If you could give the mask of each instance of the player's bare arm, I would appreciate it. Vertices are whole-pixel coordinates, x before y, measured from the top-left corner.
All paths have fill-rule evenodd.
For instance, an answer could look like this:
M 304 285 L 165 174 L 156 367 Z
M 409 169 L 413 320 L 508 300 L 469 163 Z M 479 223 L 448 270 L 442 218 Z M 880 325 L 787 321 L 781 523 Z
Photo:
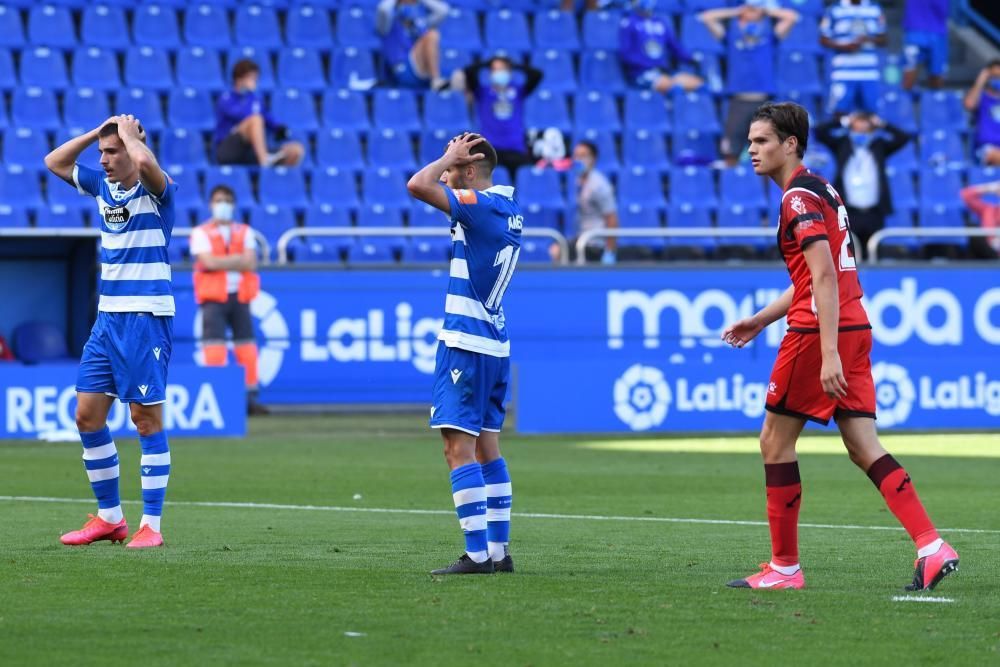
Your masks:
M 156 195 L 164 194 L 167 184 L 166 177 L 152 152 L 144 141 L 145 135 L 138 119 L 131 115 L 120 115 L 113 120 L 118 125 L 118 133 L 131 160 L 139 172 L 139 179 L 146 190 Z
M 741 348 L 750 342 L 765 328 L 787 314 L 793 300 L 794 286 L 790 285 L 779 298 L 750 317 L 742 319 L 728 326 L 721 335 L 722 340 L 734 347 Z
M 819 324 L 822 354 L 822 364 L 820 376 L 822 387 L 830 397 L 840 399 L 846 397 L 847 385 L 838 351 L 839 319 L 839 297 L 837 275 L 829 242 L 824 239 L 813 242 L 804 249 L 803 253 L 811 275 L 813 296 Z
M 780 8 L 772 8 L 765 11 L 768 16 L 776 21 L 774 28 L 774 34 L 780 39 L 784 39 L 799 20 L 801 16 L 795 10 Z
M 708 10 L 701 12 L 698 16 L 699 20 L 706 25 L 709 30 L 716 39 L 723 39 L 726 34 L 726 28 L 725 21 L 738 17 L 740 13 L 741 9 L 737 7 L 732 8 L 721 8 Z
M 440 184 L 442 175 L 451 168 L 467 166 L 479 160 L 481 156 L 469 154 L 471 149 L 485 140 L 477 134 L 464 133 L 451 140 L 441 158 L 428 164 L 410 178 L 407 184 L 407 188 L 411 196 L 451 215 L 450 201 L 442 189 Z
M 77 160 L 82 152 L 99 139 L 99 131 L 108 123 L 114 122 L 115 117 L 111 117 L 92 130 L 76 137 L 70 139 L 47 154 L 44 160 L 46 168 L 55 175 L 70 184 L 75 186 L 73 179 L 73 171 Z
M 967 111 L 974 111 L 978 108 L 983 91 L 986 84 L 990 77 L 990 67 L 985 67 L 979 73 L 973 85 L 967 93 L 964 99 L 964 105 Z

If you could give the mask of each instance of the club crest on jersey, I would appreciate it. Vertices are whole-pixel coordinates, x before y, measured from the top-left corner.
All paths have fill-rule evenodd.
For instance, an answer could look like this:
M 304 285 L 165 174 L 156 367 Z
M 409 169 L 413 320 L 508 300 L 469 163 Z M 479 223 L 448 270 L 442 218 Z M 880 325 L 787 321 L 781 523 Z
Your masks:
M 805 213 L 807 209 L 801 197 L 795 194 L 792 199 L 790 205 L 793 211 L 800 215 Z
M 117 206 L 115 207 L 106 207 L 103 212 L 105 225 L 110 229 L 116 231 L 124 227 L 127 223 L 130 217 L 129 211 L 126 206 Z
M 465 204 L 475 204 L 477 201 L 477 195 L 475 190 L 460 189 L 458 190 L 453 190 L 453 192 L 459 202 Z

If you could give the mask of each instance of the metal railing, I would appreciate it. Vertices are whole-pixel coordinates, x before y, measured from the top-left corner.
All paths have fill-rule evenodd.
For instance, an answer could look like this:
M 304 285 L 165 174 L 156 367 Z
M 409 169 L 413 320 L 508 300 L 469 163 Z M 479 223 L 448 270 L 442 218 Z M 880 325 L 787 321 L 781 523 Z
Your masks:
M 581 266 L 586 263 L 585 248 L 592 240 L 610 237 L 623 238 L 646 238 L 653 237 L 676 238 L 732 237 L 745 238 L 765 238 L 774 239 L 777 231 L 773 228 L 747 228 L 676 228 L 604 228 L 588 230 L 580 234 L 575 244 L 576 256 L 576 264 Z
M 446 227 L 404 227 L 321 227 L 298 227 L 285 231 L 277 240 L 278 265 L 288 265 L 288 247 L 293 238 L 308 237 L 361 237 L 365 236 L 380 237 L 441 237 L 450 235 L 450 229 Z M 522 231 L 523 237 L 549 238 L 560 247 L 560 264 L 567 265 L 569 245 L 565 237 L 555 229 L 545 228 L 529 228 Z
M 955 237 L 959 236 L 974 237 L 1000 236 L 1000 229 L 986 229 L 974 227 L 919 227 L 917 228 L 890 228 L 879 230 L 871 236 L 866 246 L 869 259 L 868 261 L 873 263 L 878 261 L 878 247 L 885 239 L 894 238 L 935 237 Z

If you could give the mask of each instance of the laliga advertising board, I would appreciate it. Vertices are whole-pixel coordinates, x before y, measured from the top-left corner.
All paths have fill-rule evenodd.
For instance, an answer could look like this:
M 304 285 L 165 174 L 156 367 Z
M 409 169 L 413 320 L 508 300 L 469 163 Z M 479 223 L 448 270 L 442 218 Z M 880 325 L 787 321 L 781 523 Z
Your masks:
M 521 432 L 748 431 L 759 429 L 770 369 L 784 330 L 773 325 L 745 350 L 731 350 L 718 337 L 723 325 L 767 305 L 788 286 L 788 277 L 778 268 L 699 268 L 587 270 L 539 270 L 520 266 L 504 302 L 514 364 L 517 427 Z M 263 293 L 252 305 L 260 349 L 261 400 L 266 403 L 428 404 L 448 274 L 438 270 L 342 271 L 269 269 L 262 272 Z M 879 405 L 879 426 L 885 428 L 1000 428 L 1000 291 L 992 268 L 935 269 L 923 268 L 867 268 L 860 273 L 875 342 L 873 358 Z M 174 328 L 174 360 L 198 361 L 199 319 L 191 292 L 189 273 L 173 274 L 178 310 Z

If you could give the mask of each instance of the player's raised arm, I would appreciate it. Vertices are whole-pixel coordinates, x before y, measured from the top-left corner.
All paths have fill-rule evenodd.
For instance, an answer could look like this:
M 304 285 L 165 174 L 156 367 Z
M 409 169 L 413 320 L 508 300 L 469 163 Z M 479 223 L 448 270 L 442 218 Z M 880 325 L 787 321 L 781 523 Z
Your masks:
M 99 132 L 107 123 L 115 121 L 113 116 L 102 123 L 97 127 L 86 133 L 70 139 L 47 154 L 44 160 L 45 165 L 48 170 L 69 184 L 76 186 L 73 179 L 73 173 L 76 162 L 82 152 L 99 139 Z
M 484 141 L 483 137 L 474 134 L 466 133 L 452 139 L 449 143 L 443 156 L 425 166 L 410 178 L 407 184 L 407 188 L 411 196 L 432 206 L 450 215 L 452 214 L 450 201 L 442 186 L 441 178 L 444 173 L 454 167 L 462 167 L 470 165 L 482 159 L 482 155 L 469 153 L 471 149 Z
M 118 128 L 119 135 L 131 160 L 139 172 L 139 179 L 146 190 L 156 196 L 164 195 L 167 185 L 166 177 L 152 152 L 145 143 L 145 134 L 138 120 L 131 115 L 122 115 L 115 118 Z

